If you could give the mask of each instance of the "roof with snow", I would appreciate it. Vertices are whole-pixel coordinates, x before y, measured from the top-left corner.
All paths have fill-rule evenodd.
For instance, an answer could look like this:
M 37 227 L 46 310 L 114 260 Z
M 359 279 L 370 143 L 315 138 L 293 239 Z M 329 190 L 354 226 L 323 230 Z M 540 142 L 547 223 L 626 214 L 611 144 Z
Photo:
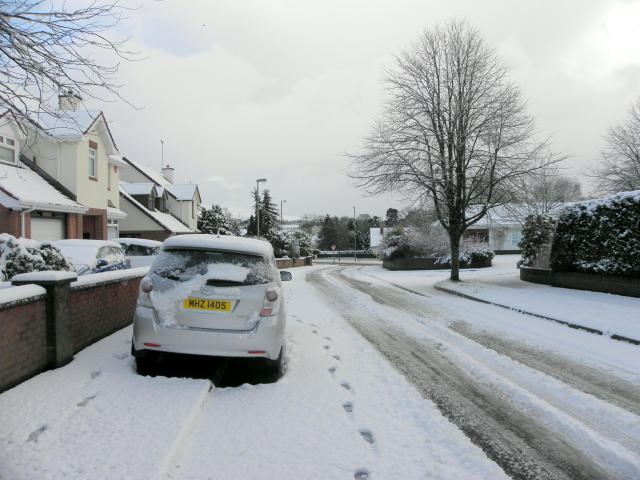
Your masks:
M 146 208 L 132 197 L 127 191 L 120 187 L 120 192 L 121 196 L 130 202 L 134 206 L 157 223 L 164 229 L 173 233 L 194 233 L 192 230 L 170 214 L 159 212 L 155 210 L 150 210 Z
M 198 190 L 198 185 L 190 183 L 188 184 L 173 184 L 170 182 L 160 174 L 148 167 L 139 163 L 123 157 L 123 160 L 137 170 L 160 188 L 165 188 L 171 196 L 178 200 L 188 201 L 193 200 L 195 195 Z M 158 194 L 162 194 L 161 190 Z
M 166 190 L 174 196 L 178 200 L 193 200 L 197 189 L 197 184 L 166 184 L 165 186 Z
M 126 191 L 130 195 L 150 195 L 152 192 L 155 186 L 153 183 L 134 183 L 120 182 L 120 187 Z
M 56 115 L 44 112 L 38 113 L 38 121 L 44 130 L 39 133 L 45 136 L 49 136 L 62 140 L 79 140 L 85 135 L 89 133 L 96 124 L 101 123 L 103 127 L 99 134 L 105 133 L 111 155 L 117 153 L 117 148 L 114 140 L 102 111 L 96 110 L 86 110 L 82 109 L 77 111 L 69 110 L 58 110 Z
M 86 212 L 88 208 L 71 199 L 59 191 L 33 170 L 25 168 L 2 166 L 0 170 L 0 194 L 0 203 L 8 208 L 25 208 L 34 207 L 39 210 L 78 213 Z
M 56 137 L 63 137 L 83 135 L 86 134 L 102 112 L 98 110 L 82 110 L 74 111 L 60 110 L 60 116 L 55 116 L 48 113 L 42 112 L 38 115 L 38 120 L 42 127 L 46 129 L 50 134 Z

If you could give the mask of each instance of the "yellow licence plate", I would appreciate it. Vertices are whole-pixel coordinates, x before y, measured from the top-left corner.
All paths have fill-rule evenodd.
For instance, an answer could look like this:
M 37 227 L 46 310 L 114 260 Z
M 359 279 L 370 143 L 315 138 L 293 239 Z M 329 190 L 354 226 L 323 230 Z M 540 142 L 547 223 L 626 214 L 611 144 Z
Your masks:
M 183 301 L 183 308 L 188 309 L 207 310 L 214 311 L 231 312 L 232 302 L 230 301 L 217 300 L 201 299 L 197 299 L 189 298 Z

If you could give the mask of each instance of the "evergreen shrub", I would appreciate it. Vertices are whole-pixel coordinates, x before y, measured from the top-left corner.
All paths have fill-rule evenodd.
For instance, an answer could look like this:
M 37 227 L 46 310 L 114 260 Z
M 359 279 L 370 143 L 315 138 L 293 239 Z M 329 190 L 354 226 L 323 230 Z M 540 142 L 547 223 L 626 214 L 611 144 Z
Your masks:
M 555 220 L 551 217 L 547 215 L 531 215 L 526 218 L 525 223 L 522 229 L 522 237 L 518 245 L 522 252 L 522 258 L 518 262 L 517 266 L 534 267 L 542 252 L 547 251 L 552 242 L 555 229 Z
M 570 271 L 634 277 L 640 277 L 640 191 L 620 193 L 613 196 L 596 200 L 576 203 L 564 210 L 559 216 L 551 250 L 551 268 L 556 271 Z
M 0 274 L 3 281 L 9 280 L 17 274 L 28 273 L 36 271 L 75 271 L 75 267 L 72 261 L 66 258 L 55 243 L 49 242 L 38 242 L 28 239 L 17 239 L 10 234 L 2 233 L 0 236 Z

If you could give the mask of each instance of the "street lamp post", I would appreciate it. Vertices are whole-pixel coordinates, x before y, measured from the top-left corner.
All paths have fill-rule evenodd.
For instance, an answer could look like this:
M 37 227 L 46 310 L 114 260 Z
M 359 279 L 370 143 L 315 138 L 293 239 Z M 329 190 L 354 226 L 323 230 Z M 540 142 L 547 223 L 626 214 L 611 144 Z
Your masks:
M 262 179 L 257 179 L 256 182 L 257 186 L 256 205 L 256 216 L 257 234 L 258 239 L 260 236 L 260 228 L 259 207 L 259 183 L 263 183 L 268 181 L 264 178 Z
M 281 200 L 281 230 L 283 227 L 283 202 L 286 203 L 286 200 Z
M 354 213 L 354 233 L 355 231 L 354 240 L 354 260 L 357 261 L 357 233 L 358 235 L 356 216 L 356 210 L 355 206 L 353 207 Z

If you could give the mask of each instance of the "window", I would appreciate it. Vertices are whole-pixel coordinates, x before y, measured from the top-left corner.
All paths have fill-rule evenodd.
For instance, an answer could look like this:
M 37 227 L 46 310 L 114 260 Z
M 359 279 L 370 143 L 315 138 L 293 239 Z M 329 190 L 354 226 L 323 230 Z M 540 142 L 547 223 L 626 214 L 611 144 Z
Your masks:
M 88 167 L 89 176 L 95 178 L 96 178 L 96 149 L 92 148 L 89 148 Z
M 192 249 L 172 249 L 168 250 L 162 250 L 152 268 L 152 272 L 161 277 L 177 281 L 187 281 L 196 276 L 206 276 L 208 285 L 219 286 L 242 285 L 255 285 L 267 283 L 274 281 L 274 276 L 278 274 L 275 267 L 268 259 L 261 256 L 235 252 Z
M 522 238 L 522 233 L 519 231 L 515 232 L 512 232 L 512 236 L 511 241 L 512 245 L 517 246 L 517 245 L 520 241 Z
M 16 143 L 14 139 L 6 136 L 0 135 L 0 162 L 7 163 L 16 164 Z

